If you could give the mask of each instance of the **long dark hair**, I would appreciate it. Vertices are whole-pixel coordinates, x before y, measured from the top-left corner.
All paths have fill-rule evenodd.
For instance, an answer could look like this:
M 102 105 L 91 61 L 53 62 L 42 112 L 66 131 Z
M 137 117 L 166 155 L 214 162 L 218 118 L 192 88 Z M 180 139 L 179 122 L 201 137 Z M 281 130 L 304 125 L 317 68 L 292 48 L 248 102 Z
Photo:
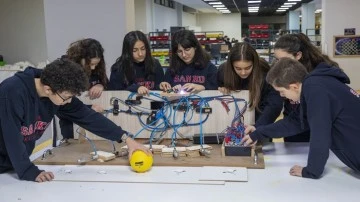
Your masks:
M 260 58 L 257 53 L 255 49 L 248 43 L 236 43 L 230 50 L 226 64 L 224 68 L 224 87 L 230 90 L 238 90 L 237 88 L 241 83 L 241 78 L 237 74 L 233 66 L 233 63 L 239 61 L 251 61 L 253 64 L 252 71 L 248 77 L 249 82 L 248 86 L 250 94 L 250 108 L 253 109 L 254 107 L 259 110 L 258 105 L 260 101 L 261 97 L 261 88 L 264 82 L 264 74 L 268 71 L 269 67 L 266 61 Z
M 112 71 L 119 71 L 123 70 L 124 74 L 124 79 L 126 83 L 132 83 L 135 79 L 135 70 L 133 66 L 134 61 L 133 56 L 133 50 L 134 46 L 137 41 L 141 41 L 144 43 L 146 51 L 146 56 L 144 61 L 145 67 L 145 78 L 149 80 L 151 80 L 155 73 L 155 64 L 154 66 L 155 61 L 151 54 L 150 46 L 147 38 L 145 34 L 140 31 L 132 31 L 128 33 L 124 37 L 123 41 L 122 54 L 117 60 L 118 63 L 119 61 L 119 65 L 116 65 L 112 67 L 115 68 L 123 68 L 121 69 L 112 69 Z
M 76 41 L 70 44 L 70 45 L 67 51 L 67 57 L 71 60 L 81 65 L 83 65 L 81 63 L 82 59 L 85 59 L 85 70 L 88 76 L 92 74 L 94 74 L 98 76 L 102 85 L 106 88 L 106 87 L 108 80 L 106 74 L 105 62 L 104 57 L 104 50 L 102 46 L 99 41 L 96 40 L 91 38 L 86 38 L 88 39 L 84 39 Z M 91 60 L 91 59 L 99 57 L 100 61 L 93 71 L 90 67 Z
M 281 36 L 275 44 L 273 49 L 280 49 L 286 51 L 286 52 L 295 56 L 298 52 L 302 52 L 302 57 L 298 60 L 307 68 L 308 72 L 310 72 L 318 65 L 323 62 L 331 66 L 339 67 L 338 63 L 332 60 L 326 55 L 322 54 L 320 50 L 315 46 L 313 45 L 308 37 L 302 33 L 298 33 L 300 34 L 288 34 Z
M 177 55 L 178 45 L 181 45 L 184 49 L 191 48 L 195 48 L 195 54 L 193 59 L 193 63 L 194 63 L 196 68 L 205 68 L 210 60 L 210 55 L 206 53 L 204 49 L 201 46 L 199 42 L 192 31 L 186 30 L 182 30 L 175 32 L 172 37 L 171 44 L 171 48 L 172 52 L 171 57 L 169 70 L 172 71 L 173 75 L 180 72 L 181 67 L 187 64 Z

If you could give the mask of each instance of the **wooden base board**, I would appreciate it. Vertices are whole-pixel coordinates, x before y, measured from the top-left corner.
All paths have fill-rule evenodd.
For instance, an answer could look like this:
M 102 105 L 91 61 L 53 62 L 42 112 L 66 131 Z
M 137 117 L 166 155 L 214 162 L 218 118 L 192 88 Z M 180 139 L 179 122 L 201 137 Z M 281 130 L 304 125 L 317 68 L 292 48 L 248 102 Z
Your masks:
M 256 149 L 258 156 L 257 164 L 254 164 L 254 159 L 253 155 L 249 157 L 231 156 L 227 156 L 223 157 L 221 154 L 221 145 L 211 145 L 213 148 L 209 157 L 202 156 L 198 157 L 181 157 L 177 159 L 167 157 L 163 157 L 159 154 L 154 154 L 154 166 L 174 166 L 193 167 L 210 166 L 233 167 L 241 167 L 262 169 L 265 168 L 264 159 L 261 146 L 257 147 Z M 79 159 L 90 159 L 92 150 L 91 145 L 87 141 L 79 143 L 77 140 L 70 140 L 67 145 L 57 147 L 52 150 L 52 155 L 49 155 L 46 159 L 42 160 L 41 157 L 35 160 L 34 163 L 38 165 L 77 165 Z M 127 157 L 119 157 L 106 162 L 90 161 L 85 164 L 89 165 L 129 165 L 129 161 Z M 112 148 L 110 141 L 106 141 L 96 140 L 98 141 L 93 141 L 97 149 L 102 151 L 111 152 Z M 122 145 L 123 147 L 123 144 L 114 143 L 119 151 Z M 170 140 L 165 140 L 161 143 L 169 146 Z M 136 140 L 140 142 L 145 140 Z

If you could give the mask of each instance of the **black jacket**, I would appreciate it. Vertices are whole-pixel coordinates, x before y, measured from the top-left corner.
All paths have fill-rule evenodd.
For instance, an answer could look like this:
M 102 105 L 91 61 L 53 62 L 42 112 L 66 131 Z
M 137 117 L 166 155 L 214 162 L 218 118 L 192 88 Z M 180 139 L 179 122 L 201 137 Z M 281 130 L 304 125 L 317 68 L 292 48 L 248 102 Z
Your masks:
M 154 66 L 155 70 L 154 75 L 146 75 L 144 62 L 138 63 L 133 63 L 135 74 L 135 81 L 125 81 L 125 77 L 124 73 L 123 68 L 120 61 L 116 62 L 111 68 L 110 83 L 109 81 L 108 88 L 110 90 L 127 90 L 132 92 L 136 92 L 140 86 L 144 86 L 150 90 L 159 90 L 159 85 L 164 79 L 164 72 L 158 60 L 155 60 Z
M 36 90 L 34 79 L 39 78 L 41 74 L 41 70 L 29 67 L 23 72 L 18 72 L 13 76 L 3 81 L 0 85 L 0 173 L 14 169 L 20 179 L 34 181 L 41 171 L 31 162 L 29 158 L 35 146 L 35 142 L 41 137 L 55 115 L 61 118 L 65 118 L 102 137 L 110 140 L 121 141 L 121 136 L 126 132 L 116 125 L 101 114 L 92 110 L 85 105 L 78 99 L 74 97 L 71 102 L 62 106 L 58 106 L 52 103 L 51 99 L 44 97 L 39 97 Z
M 217 79 L 217 69 L 215 65 L 210 62 L 208 62 L 207 66 L 204 68 L 200 68 L 196 67 L 193 63 L 188 65 L 183 66 L 180 72 L 176 73 L 172 73 L 170 69 L 167 70 L 165 74 L 165 81 L 169 83 L 172 86 L 179 85 L 177 84 L 183 85 L 187 83 L 191 83 L 203 85 L 205 88 L 205 90 L 217 90 L 218 86 Z

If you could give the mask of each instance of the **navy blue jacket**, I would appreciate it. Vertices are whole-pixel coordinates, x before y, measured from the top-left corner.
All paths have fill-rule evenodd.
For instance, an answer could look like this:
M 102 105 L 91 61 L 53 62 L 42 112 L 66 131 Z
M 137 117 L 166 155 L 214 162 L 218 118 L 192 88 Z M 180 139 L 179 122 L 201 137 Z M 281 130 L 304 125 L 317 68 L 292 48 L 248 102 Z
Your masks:
M 92 110 L 82 103 L 78 98 L 74 97 L 71 102 L 62 106 L 58 106 L 52 103 L 51 99 L 44 97 L 39 97 L 36 90 L 34 79 L 39 78 L 41 74 L 41 70 L 29 67 L 23 72 L 18 72 L 13 76 L 3 81 L 0 85 L 0 173 L 14 169 L 20 179 L 25 180 L 34 181 L 41 171 L 31 162 L 29 158 L 35 146 L 35 142 L 41 137 L 55 115 L 61 118 L 65 118 L 102 137 L 110 140 L 121 141 L 121 136 L 126 132 L 116 125 L 101 114 Z
M 266 75 L 264 75 L 264 79 L 263 83 L 261 87 L 260 101 L 258 106 L 259 110 L 255 107 L 255 127 L 257 127 L 263 125 L 267 125 L 274 122 L 276 119 L 280 114 L 283 108 L 283 99 L 277 91 L 273 89 L 274 88 L 265 81 Z M 224 65 L 221 65 L 218 72 L 218 83 L 220 87 L 224 87 Z M 239 86 L 237 86 L 236 90 L 248 90 L 249 88 L 249 79 L 241 79 L 241 82 Z
M 287 129 L 290 131 L 296 131 L 310 129 L 311 134 L 310 139 L 310 149 L 308 157 L 308 163 L 302 172 L 302 176 L 308 178 L 319 178 L 323 172 L 330 150 L 344 163 L 355 171 L 360 172 L 360 149 L 359 145 L 360 139 L 360 103 L 359 94 L 347 85 L 350 81 L 347 75 L 341 69 L 331 67 L 322 62 L 305 78 L 302 84 L 302 88 L 300 104 L 300 112 L 299 121 L 296 126 L 283 124 L 281 128 L 277 129 L 279 134 L 280 129 Z M 256 140 L 253 132 L 249 137 Z
M 182 67 L 180 72 L 176 73 L 172 73 L 170 69 L 167 70 L 165 74 L 165 81 L 169 83 L 172 86 L 179 85 L 177 84 L 183 85 L 187 83 L 191 83 L 203 85 L 205 88 L 205 90 L 217 90 L 218 88 L 217 77 L 217 69 L 215 65 L 210 62 L 208 62 L 207 66 L 204 68 L 200 68 L 196 67 L 193 63 Z
M 159 90 L 159 86 L 160 84 L 164 79 L 164 72 L 158 60 L 157 61 L 156 59 L 154 64 L 155 70 L 154 75 L 146 75 L 144 62 L 138 63 L 133 62 L 133 65 L 135 73 L 135 80 L 133 81 L 126 82 L 125 80 L 123 68 L 120 63 L 122 62 L 118 61 L 111 67 L 110 83 L 109 81 L 108 88 L 110 90 L 127 90 L 133 92 L 137 92 L 137 91 L 140 86 L 144 86 L 150 90 Z

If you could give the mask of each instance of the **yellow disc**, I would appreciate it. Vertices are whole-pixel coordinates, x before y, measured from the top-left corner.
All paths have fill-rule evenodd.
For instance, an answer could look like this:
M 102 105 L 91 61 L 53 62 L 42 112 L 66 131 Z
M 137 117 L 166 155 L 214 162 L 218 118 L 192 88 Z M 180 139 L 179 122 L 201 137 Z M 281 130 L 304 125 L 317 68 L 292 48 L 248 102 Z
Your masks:
M 148 171 L 152 166 L 153 162 L 153 157 L 150 155 L 148 155 L 144 152 L 140 150 L 136 150 L 132 155 L 130 161 L 130 165 L 133 170 L 140 173 Z

